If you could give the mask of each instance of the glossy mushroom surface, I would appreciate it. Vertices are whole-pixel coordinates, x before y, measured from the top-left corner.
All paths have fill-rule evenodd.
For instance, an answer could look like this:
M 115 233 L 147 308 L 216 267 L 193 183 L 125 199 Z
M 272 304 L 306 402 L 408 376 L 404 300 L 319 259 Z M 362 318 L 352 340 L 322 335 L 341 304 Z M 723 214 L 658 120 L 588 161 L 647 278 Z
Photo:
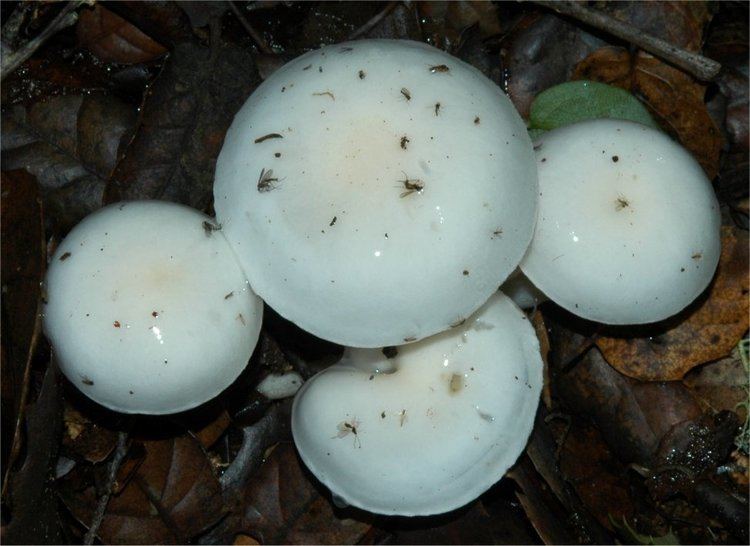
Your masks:
M 180 205 L 155 200 L 113 204 L 87 217 L 70 232 L 55 251 L 46 276 L 47 303 L 44 309 L 44 328 L 62 371 L 77 388 L 101 405 L 123 413 L 167 414 L 189 409 L 206 402 L 232 383 L 247 364 L 258 338 L 262 315 L 262 301 L 253 293 L 219 228 L 208 216 Z
M 533 241 L 520 267 L 529 280 L 553 301 L 573 313 L 588 319 L 611 324 L 634 324 L 655 322 L 674 315 L 693 301 L 709 284 L 717 267 L 720 251 L 720 216 L 718 203 L 710 182 L 696 160 L 683 148 L 661 132 L 636 123 L 618 120 L 594 120 L 574 124 L 545 133 L 536 143 L 540 202 L 539 217 Z
M 537 186 L 533 150 L 522 120 L 501 90 L 473 67 L 441 51 L 421 43 L 395 40 L 365 40 L 329 46 L 303 55 L 276 71 L 255 91 L 237 115 L 227 135 L 217 165 L 214 193 L 216 213 L 256 292 L 279 313 L 315 335 L 347 346 L 380 347 L 414 341 L 444 330 L 464 320 L 483 304 L 518 264 L 531 238 L 536 215 Z
M 398 347 L 396 356 L 388 360 L 379 349 L 347 349 L 341 362 L 320 373 L 304 384 L 296 396 L 291 423 L 295 442 L 304 464 L 343 502 L 376 513 L 411 516 L 437 514 L 455 509 L 473 500 L 499 480 L 521 453 L 531 431 L 542 385 L 542 365 L 537 338 L 525 315 L 510 299 L 498 292 L 473 316 L 459 327 L 413 344 Z

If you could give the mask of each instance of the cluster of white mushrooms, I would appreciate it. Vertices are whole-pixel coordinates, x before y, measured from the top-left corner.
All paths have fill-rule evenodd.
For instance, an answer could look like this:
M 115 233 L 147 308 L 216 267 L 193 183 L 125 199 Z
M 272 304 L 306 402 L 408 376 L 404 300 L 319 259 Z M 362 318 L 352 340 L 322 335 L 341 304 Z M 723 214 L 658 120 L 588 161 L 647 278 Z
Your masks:
M 263 300 L 280 314 L 315 335 L 348 346 L 342 360 L 305 383 L 296 395 L 292 419 L 293 436 L 303 461 L 340 501 L 377 513 L 409 515 L 437 514 L 465 505 L 499 480 L 520 454 L 531 431 L 542 384 L 542 363 L 535 334 L 524 313 L 497 289 L 519 266 L 534 287 L 517 274 L 512 291 L 534 303 L 542 293 L 573 313 L 589 319 L 616 324 L 650 323 L 671 316 L 691 302 L 709 283 L 719 258 L 719 211 L 711 186 L 696 161 L 664 134 L 628 121 L 592 120 L 552 131 L 532 145 L 522 120 L 506 96 L 476 69 L 441 51 L 414 41 L 367 40 L 335 45 L 307 53 L 275 72 L 256 90 L 236 116 L 218 159 L 214 189 L 216 220 L 176 204 L 134 201 L 108 206 L 77 225 L 57 249 L 48 270 L 45 329 L 67 378 L 96 402 L 120 412 L 162 414 L 186 410 L 207 401 L 232 383 L 248 362 L 259 335 Z

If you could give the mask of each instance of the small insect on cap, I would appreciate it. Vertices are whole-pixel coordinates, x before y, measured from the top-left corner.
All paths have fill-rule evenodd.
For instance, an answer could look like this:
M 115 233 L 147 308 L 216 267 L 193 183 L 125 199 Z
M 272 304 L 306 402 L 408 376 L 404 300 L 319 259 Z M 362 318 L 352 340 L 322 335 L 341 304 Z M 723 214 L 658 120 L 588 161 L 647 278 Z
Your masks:
M 305 383 L 296 396 L 292 414 L 293 438 L 303 461 L 322 483 L 342 502 L 375 513 L 410 516 L 438 514 L 458 508 L 475 499 L 500 479 L 521 453 L 532 429 L 542 384 L 542 363 L 537 338 L 525 315 L 505 296 L 497 292 L 478 312 L 456 328 L 421 341 L 398 347 L 396 355 L 389 359 L 378 349 L 347 349 L 342 360 Z
M 262 314 L 262 301 L 252 292 L 218 225 L 205 215 L 181 205 L 154 201 L 115 203 L 87 217 L 70 232 L 57 249 L 48 269 L 46 280 L 47 300 L 44 310 L 44 327 L 62 371 L 75 386 L 101 405 L 125 413 L 166 414 L 190 409 L 210 399 L 232 383 L 248 362 L 258 338 Z
M 395 40 L 364 40 L 326 47 L 307 53 L 277 70 L 259 86 L 237 115 L 228 132 L 217 165 L 214 189 L 216 213 L 256 292 L 279 313 L 317 336 L 349 346 L 374 347 L 401 344 L 443 331 L 481 306 L 518 264 L 531 238 L 536 216 L 537 185 L 533 151 L 522 120 L 501 90 L 473 67 L 441 51 L 421 43 Z
M 720 218 L 718 204 L 709 180 L 696 160 L 683 148 L 661 132 L 636 123 L 617 120 L 596 120 L 574 124 L 545 133 L 536 144 L 537 165 L 539 170 L 540 211 L 534 239 L 521 265 L 522 272 L 552 300 L 571 312 L 588 319 L 611 324 L 634 324 L 655 322 L 674 315 L 693 301 L 709 284 L 718 263 L 720 251 Z

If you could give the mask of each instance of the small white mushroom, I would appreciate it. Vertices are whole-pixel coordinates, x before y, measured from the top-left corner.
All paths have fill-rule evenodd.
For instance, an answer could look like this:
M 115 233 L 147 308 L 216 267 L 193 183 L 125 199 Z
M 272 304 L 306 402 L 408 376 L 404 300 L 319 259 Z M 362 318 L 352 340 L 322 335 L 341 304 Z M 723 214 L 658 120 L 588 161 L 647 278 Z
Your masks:
M 674 315 L 693 301 L 708 285 L 717 266 L 720 252 L 720 217 L 718 204 L 710 183 L 697 161 L 683 148 L 661 132 L 636 123 L 617 120 L 595 120 L 570 125 L 544 134 L 536 144 L 540 200 L 539 217 L 533 241 L 520 267 L 525 275 L 548 297 L 569 311 L 588 319 L 611 324 L 634 324 L 655 322 Z
M 261 394 L 269 399 L 280 399 L 294 396 L 302 385 L 304 381 L 297 372 L 292 371 L 280 374 L 270 374 L 261 380 L 256 389 Z
M 450 511 L 473 500 L 499 480 L 523 450 L 532 428 L 542 383 L 542 365 L 537 338 L 523 313 L 505 296 L 498 292 L 473 316 L 458 327 L 416 343 L 398 347 L 396 356 L 388 360 L 379 349 L 347 349 L 341 362 L 316 375 L 299 390 L 293 407 L 292 426 L 295 443 L 305 464 L 339 500 L 371 512 L 406 516 L 427 515 Z
M 350 346 L 379 347 L 413 341 L 444 330 L 474 312 L 516 267 L 531 239 L 536 213 L 537 186 L 533 150 L 522 120 L 501 90 L 472 66 L 423 43 L 393 40 L 365 40 L 331 46 L 308 53 L 280 68 L 260 86 L 241 109 L 228 132 L 217 165 L 214 193 L 216 213 L 256 292 L 281 315 L 320 337 Z
M 46 278 L 47 302 L 44 311 L 44 327 L 62 371 L 75 386 L 98 403 L 122 413 L 164 414 L 187 410 L 209 400 L 233 382 L 247 364 L 259 336 L 263 303 L 251 290 L 218 225 L 203 214 L 183 206 L 165 202 L 145 201 L 113 204 L 87 217 L 70 232 L 54 253 Z

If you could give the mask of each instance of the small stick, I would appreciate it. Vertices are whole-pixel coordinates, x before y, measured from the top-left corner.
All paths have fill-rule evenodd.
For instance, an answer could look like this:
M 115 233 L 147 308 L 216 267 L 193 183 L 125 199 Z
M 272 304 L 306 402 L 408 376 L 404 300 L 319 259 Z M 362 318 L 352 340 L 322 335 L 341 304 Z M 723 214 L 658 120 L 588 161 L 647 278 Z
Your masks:
M 388 15 L 398 6 L 399 2 L 397 1 L 391 1 L 386 6 L 386 7 L 364 24 L 350 34 L 348 39 L 351 40 L 363 35 L 370 31 L 374 28 Z
M 630 25 L 595 9 L 591 9 L 581 2 L 569 1 L 531 0 L 536 4 L 549 8 L 561 14 L 566 15 L 632 43 L 644 50 L 688 72 L 703 81 L 710 81 L 718 74 L 721 68 L 720 63 L 701 55 L 676 46 L 651 34 L 645 33 Z
M 75 23 L 78 17 L 74 10 L 78 8 L 81 4 L 86 3 L 86 0 L 73 0 L 67 4 L 46 28 L 36 37 L 17 50 L 9 54 L 2 59 L 2 66 L 0 70 L 0 79 L 3 79 L 25 61 L 45 42 L 58 31 Z
M 108 470 L 105 493 L 99 499 L 92 522 L 84 538 L 83 544 L 88 545 L 93 544 L 96 538 L 98 530 L 104 518 L 108 503 L 111 497 L 119 468 L 128 450 L 128 442 L 129 434 L 127 430 L 119 431 L 116 450 Z
M 227 2 L 230 8 L 240 23 L 256 44 L 261 51 L 266 54 L 273 55 L 274 52 L 262 36 L 254 29 L 234 3 L 233 1 L 229 0 Z

